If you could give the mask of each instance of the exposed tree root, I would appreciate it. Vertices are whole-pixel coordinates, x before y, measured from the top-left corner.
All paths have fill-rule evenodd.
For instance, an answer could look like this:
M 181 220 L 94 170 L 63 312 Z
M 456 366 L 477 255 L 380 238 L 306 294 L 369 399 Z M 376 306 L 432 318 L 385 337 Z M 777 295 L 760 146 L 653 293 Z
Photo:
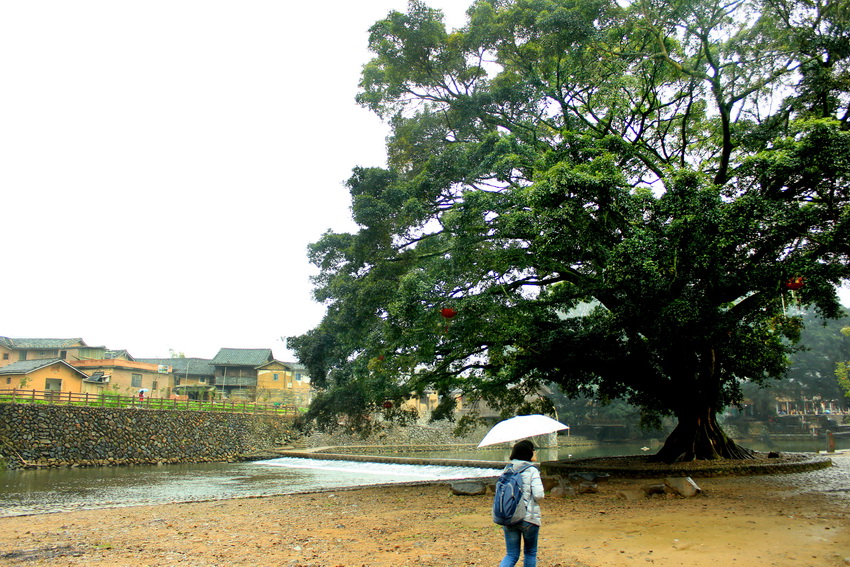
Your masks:
M 698 415 L 688 416 L 680 416 L 678 425 L 668 437 L 660 451 L 655 455 L 654 460 L 669 464 L 680 462 L 698 460 L 734 459 L 751 459 L 753 455 L 752 451 L 740 446 L 727 436 L 717 422 L 713 410 L 705 410 Z

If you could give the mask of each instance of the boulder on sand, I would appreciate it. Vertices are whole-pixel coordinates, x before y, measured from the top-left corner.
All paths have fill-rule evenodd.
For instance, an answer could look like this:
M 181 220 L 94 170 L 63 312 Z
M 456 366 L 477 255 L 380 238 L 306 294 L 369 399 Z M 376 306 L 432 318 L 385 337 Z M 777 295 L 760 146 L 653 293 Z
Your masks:
M 463 481 L 454 482 L 450 484 L 451 492 L 456 495 L 470 495 L 470 496 L 487 494 L 487 486 L 484 482 L 467 480 Z
M 702 491 L 695 482 L 689 477 L 671 477 L 665 479 L 665 489 L 668 494 L 675 494 L 684 497 L 692 497 L 700 493 Z

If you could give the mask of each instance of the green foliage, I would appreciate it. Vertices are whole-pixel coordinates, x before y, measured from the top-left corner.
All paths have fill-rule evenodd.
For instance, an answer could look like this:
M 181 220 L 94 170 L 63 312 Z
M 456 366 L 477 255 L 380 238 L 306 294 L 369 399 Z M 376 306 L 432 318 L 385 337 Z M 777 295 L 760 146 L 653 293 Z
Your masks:
M 836 361 L 835 375 L 839 386 L 846 397 L 850 398 L 850 361 Z M 845 338 L 850 336 L 850 326 L 846 327 L 843 327 L 840 332 Z M 846 352 L 849 349 L 845 349 Z
M 320 326 L 288 342 L 325 392 L 313 416 L 329 424 L 342 420 L 357 426 L 383 400 L 434 389 L 444 396 L 447 409 L 457 394 L 484 399 L 501 410 L 520 409 L 543 385 L 554 383 L 569 395 L 626 400 L 641 407 L 646 417 L 670 415 L 698 421 L 741 399 L 741 381 L 764 384 L 784 375 L 800 326 L 790 307 L 809 304 L 826 318 L 839 315 L 835 286 L 850 275 L 850 157 L 847 16 L 833 6 L 789 0 L 634 2 L 627 5 L 605 0 L 477 0 L 469 10 L 467 26 L 449 33 L 439 13 L 414 0 L 406 14 L 392 13 L 371 28 L 370 47 L 376 56 L 364 69 L 358 101 L 390 122 L 387 169 L 356 169 L 348 182 L 357 234 L 325 234 L 309 251 L 319 271 L 314 296 L 328 307 Z M 787 280 L 804 277 L 804 287 L 790 291 Z M 441 316 L 445 307 L 457 311 L 452 319 Z M 727 442 L 713 425 L 709 434 Z
M 850 398 L 850 377 L 847 372 L 850 372 L 850 362 L 842 361 L 836 363 L 835 375 L 840 388 L 842 389 L 846 397 Z

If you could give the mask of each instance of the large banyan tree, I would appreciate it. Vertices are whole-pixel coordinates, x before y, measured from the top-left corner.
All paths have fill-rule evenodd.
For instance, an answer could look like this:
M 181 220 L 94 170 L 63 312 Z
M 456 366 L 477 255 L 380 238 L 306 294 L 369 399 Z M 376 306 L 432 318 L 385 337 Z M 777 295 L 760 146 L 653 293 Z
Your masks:
M 320 421 L 356 423 L 371 412 L 431 388 L 443 396 L 436 416 L 449 415 L 459 394 L 505 410 L 526 411 L 541 386 L 555 384 L 569 394 L 625 399 L 641 407 L 646 416 L 673 416 L 678 423 L 657 456 L 664 461 L 746 457 L 749 453 L 724 434 L 715 416 L 741 399 L 741 382 L 766 383 L 782 377 L 799 328 L 794 306 L 812 306 L 829 318 L 841 310 L 834 289 L 850 275 L 850 209 L 848 187 L 850 168 L 850 3 L 819 0 L 479 0 L 469 8 L 465 27 L 447 32 L 440 12 L 414 0 L 406 13 L 393 12 L 372 27 L 369 42 L 374 58 L 364 67 L 358 101 L 388 122 L 387 168 L 356 168 L 348 182 L 357 233 L 327 233 L 309 249 L 317 268 L 314 296 L 328 307 L 318 327 L 288 342 L 324 391 L 310 413 Z

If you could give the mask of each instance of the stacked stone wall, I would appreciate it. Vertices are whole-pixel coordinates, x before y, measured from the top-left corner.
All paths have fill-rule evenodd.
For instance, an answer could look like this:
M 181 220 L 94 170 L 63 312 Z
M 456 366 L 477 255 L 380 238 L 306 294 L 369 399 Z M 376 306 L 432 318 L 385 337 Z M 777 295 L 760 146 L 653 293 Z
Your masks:
M 276 415 L 248 414 L 196 411 L 102 408 L 50 405 L 0 404 L 0 455 L 10 468 L 60 466 L 94 466 L 206 462 L 239 460 L 252 453 L 288 443 L 293 438 L 292 419 Z

